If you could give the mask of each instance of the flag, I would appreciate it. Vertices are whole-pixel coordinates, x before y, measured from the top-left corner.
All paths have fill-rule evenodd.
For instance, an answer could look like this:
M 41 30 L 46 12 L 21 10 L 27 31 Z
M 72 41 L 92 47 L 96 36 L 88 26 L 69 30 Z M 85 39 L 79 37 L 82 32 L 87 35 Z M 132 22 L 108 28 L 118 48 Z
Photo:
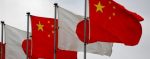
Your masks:
M 26 55 L 24 50 L 26 49 L 21 46 L 25 45 L 22 43 L 25 41 L 27 40 L 25 40 L 27 36 L 26 37 L 27 33 L 26 31 L 23 31 L 14 27 L 10 26 L 6 24 L 5 24 L 4 28 L 5 32 L 5 36 L 6 38 L 5 39 L 6 43 L 5 47 L 6 45 L 6 51 L 5 49 L 6 53 L 5 57 L 6 56 L 5 58 L 8 59 L 26 59 Z
M 84 42 L 79 39 L 77 33 L 76 35 L 77 24 L 82 21 L 83 21 L 83 17 L 82 17 L 71 12 L 63 8 L 59 7 L 57 8 L 58 12 L 58 27 L 59 25 L 58 34 L 58 40 L 59 38 L 58 43 L 58 47 L 61 49 L 65 50 L 78 51 L 84 51 Z M 112 43 L 102 42 L 95 42 L 87 44 L 87 52 L 97 54 L 110 56 L 112 52 L 112 45 L 113 45 Z
M 24 39 L 24 41 L 22 42 L 22 48 L 23 48 L 24 53 L 27 55 L 27 47 L 28 47 L 28 57 L 29 59 L 38 59 L 33 56 L 32 56 L 32 40 L 31 39 Z M 27 46 L 27 43 L 28 43 L 28 46 Z M 29 41 L 27 42 L 27 41 Z
M 31 15 L 32 31 L 32 44 L 33 42 L 32 48 L 33 46 L 32 50 L 33 49 L 32 53 L 35 58 L 40 58 L 49 59 L 53 59 L 54 55 L 54 19 L 52 18 L 40 17 Z M 76 52 L 61 50 L 57 48 L 56 57 L 58 59 L 77 59 L 77 52 Z M 56 44 L 58 44 L 58 26 L 57 24 L 56 37 Z M 57 23 L 58 25 L 58 22 Z
M 0 42 L 0 59 L 5 59 L 5 44 L 4 44 Z
M 136 45 L 138 44 L 142 34 L 142 30 L 140 22 L 141 21 L 144 19 L 142 17 L 133 12 L 129 11 L 119 4 L 115 2 L 112 0 L 89 0 L 89 5 L 90 3 L 89 7 L 90 13 L 89 12 L 90 20 L 88 22 L 90 23 L 89 28 L 90 26 L 90 40 L 87 41 L 91 43 L 94 42 L 100 42 L 98 41 L 106 42 L 119 43 L 123 43 L 123 44 L 131 46 Z M 84 21 L 81 21 L 78 25 L 77 29 L 77 33 L 80 39 L 81 37 L 82 41 L 83 35 L 85 33 L 80 33 L 80 32 L 84 31 L 84 28 L 80 28 L 84 26 Z

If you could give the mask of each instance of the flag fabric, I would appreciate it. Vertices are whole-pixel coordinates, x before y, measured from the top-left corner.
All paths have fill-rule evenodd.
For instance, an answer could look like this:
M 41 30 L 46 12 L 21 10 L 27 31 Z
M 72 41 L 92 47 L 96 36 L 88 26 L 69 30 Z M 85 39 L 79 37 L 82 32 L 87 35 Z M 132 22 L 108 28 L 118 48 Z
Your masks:
M 8 59 L 26 59 L 26 55 L 24 49 L 26 49 L 22 47 L 23 43 L 25 40 L 27 36 L 25 35 L 27 35 L 26 31 L 23 31 L 14 27 L 10 26 L 6 24 L 5 24 L 4 28 L 5 32 L 5 36 L 6 38 L 5 39 L 6 43 L 5 47 L 6 45 L 6 49 L 5 52 L 6 50 L 5 58 Z
M 133 12 L 129 11 L 119 4 L 115 2 L 112 0 L 89 0 L 89 5 L 90 3 L 89 7 L 90 13 L 89 11 L 90 20 L 88 22 L 90 23 L 89 28 L 90 26 L 90 40 L 87 42 L 96 42 L 100 41 L 105 42 L 120 43 L 124 43 L 123 44 L 131 46 L 136 45 L 138 44 L 142 34 L 142 30 L 140 22 L 141 21 L 144 19 L 142 17 Z M 84 26 L 84 21 L 83 21 L 79 23 L 77 29 L 78 36 L 81 38 L 83 38 L 83 36 L 81 36 L 85 33 L 79 33 L 85 30 L 83 29 L 85 28 L 80 28 Z
M 83 17 L 82 17 L 71 12 L 61 7 L 59 7 L 57 8 L 58 14 L 58 27 L 59 25 L 58 34 L 58 40 L 59 38 L 58 43 L 58 47 L 61 49 L 65 50 L 78 51 L 84 51 L 84 42 L 79 39 L 76 33 L 77 24 L 83 20 Z M 112 45 L 113 45 L 112 43 L 102 42 L 95 42 L 87 44 L 87 52 L 97 54 L 110 56 L 112 52 Z
M 30 18 L 31 16 L 32 31 L 32 44 L 33 42 L 32 47 L 33 47 L 32 50 L 33 48 L 32 55 L 36 58 L 51 59 L 55 58 L 54 57 L 54 19 L 52 18 L 40 17 L 31 15 Z M 61 50 L 57 48 L 56 57 L 58 59 L 77 59 L 77 52 L 69 51 Z M 58 41 L 58 26 L 57 24 L 56 37 L 56 41 Z M 55 43 L 58 44 L 58 42 Z
M 38 59 L 33 56 L 32 56 L 32 40 L 31 39 L 24 39 L 24 41 L 22 42 L 22 48 L 23 48 L 23 50 L 27 56 L 27 47 L 28 47 L 28 57 L 29 59 Z M 28 43 L 28 46 L 27 46 L 27 43 Z M 27 42 L 27 41 L 29 41 Z
M 0 42 L 0 59 L 5 59 L 5 44 L 4 44 Z

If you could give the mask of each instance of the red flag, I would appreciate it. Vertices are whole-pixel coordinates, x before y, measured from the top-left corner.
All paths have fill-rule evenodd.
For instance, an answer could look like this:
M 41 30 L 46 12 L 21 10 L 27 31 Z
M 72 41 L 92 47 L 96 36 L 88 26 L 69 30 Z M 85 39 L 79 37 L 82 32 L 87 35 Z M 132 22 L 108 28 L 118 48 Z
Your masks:
M 141 37 L 142 31 L 141 25 L 140 22 L 141 20 L 142 22 L 143 18 L 135 13 L 127 10 L 122 6 L 121 5 L 117 3 L 112 0 L 89 0 L 90 6 L 89 4 L 90 10 L 90 26 L 89 24 L 90 28 L 90 40 L 88 42 L 90 43 L 99 41 L 106 42 L 111 42 L 124 43 L 126 45 L 131 45 L 129 46 L 136 45 L 137 45 Z M 77 33 L 79 37 L 79 38 L 83 38 L 83 33 L 80 32 L 83 32 L 83 28 L 84 24 L 83 20 L 82 22 L 78 24 Z
M 22 46 L 23 50 L 27 56 L 27 49 L 26 51 L 27 47 L 27 41 L 28 41 L 28 58 L 31 59 L 37 59 L 33 57 L 35 56 L 32 56 L 31 51 L 31 39 L 28 40 L 26 38 L 22 43 Z
M 0 58 L 5 59 L 5 44 L 4 44 L 0 42 Z
M 32 56 L 34 56 L 36 58 L 40 58 L 53 59 L 54 49 L 54 19 L 50 18 L 39 17 L 35 16 L 31 16 L 32 26 L 32 48 L 33 46 Z M 57 48 L 57 54 L 56 52 L 57 59 L 77 59 L 77 52 L 67 51 L 61 50 Z M 56 36 L 57 42 L 58 45 L 58 30 L 56 31 L 57 33 L 57 38 Z M 57 26 L 58 28 L 58 25 Z

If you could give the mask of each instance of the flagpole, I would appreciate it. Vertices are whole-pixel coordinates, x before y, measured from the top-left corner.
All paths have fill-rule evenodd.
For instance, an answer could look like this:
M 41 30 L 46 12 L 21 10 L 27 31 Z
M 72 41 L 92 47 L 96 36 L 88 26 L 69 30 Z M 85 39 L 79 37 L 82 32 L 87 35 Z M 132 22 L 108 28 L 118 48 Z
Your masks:
M 1 59 L 3 58 L 3 35 L 4 29 L 3 31 L 4 25 L 4 21 L 1 21 Z
M 28 52 L 29 48 L 28 47 L 29 43 L 28 45 L 29 41 L 28 43 L 29 39 L 29 24 L 30 12 L 25 13 L 27 14 L 27 38 L 26 51 L 26 55 L 27 53 L 26 59 L 28 59 L 28 54 L 29 56 Z
M 55 17 L 54 22 L 54 59 L 56 59 L 56 55 L 57 51 L 56 48 L 57 50 L 56 44 L 57 46 L 56 40 L 56 36 L 57 24 L 56 20 L 57 14 L 57 10 L 55 9 L 59 6 L 58 5 L 57 3 L 54 3 L 55 8 L 54 12 L 55 10 L 54 15 L 54 19 Z
M 87 37 L 86 33 L 86 29 L 87 25 L 86 27 L 87 18 L 87 14 L 86 16 L 87 12 L 86 14 L 87 10 L 86 11 L 87 7 L 87 0 L 85 0 L 85 6 L 84 19 L 84 59 L 86 59 L 86 50 L 87 52 L 86 48 L 87 42 L 86 38 L 87 40 L 86 35 Z

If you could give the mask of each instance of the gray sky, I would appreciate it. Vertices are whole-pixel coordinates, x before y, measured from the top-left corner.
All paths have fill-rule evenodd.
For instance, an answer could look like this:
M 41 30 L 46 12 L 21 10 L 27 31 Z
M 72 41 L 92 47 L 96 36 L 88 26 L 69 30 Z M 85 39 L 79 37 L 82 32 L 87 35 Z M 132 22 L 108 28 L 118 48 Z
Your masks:
M 0 0 L 0 20 L 1 20 L 5 21 L 5 23 L 13 26 L 23 30 L 26 30 L 26 12 L 30 11 L 32 15 L 42 16 L 45 17 L 49 17 L 53 18 L 54 16 L 54 7 L 53 3 L 56 2 L 62 7 L 71 11 L 77 14 L 82 15 L 84 14 L 84 0 Z M 126 46 L 122 44 L 114 44 L 113 49 L 112 56 L 110 57 L 104 56 L 93 54 L 88 53 L 87 55 L 87 59 L 150 59 L 150 40 L 150 21 L 150 8 L 149 6 L 150 0 L 114 0 L 116 1 L 126 7 L 126 8 L 139 14 L 142 16 L 143 16 L 144 20 L 142 23 L 143 29 L 143 34 L 141 39 L 138 45 L 136 46 Z M 83 52 L 79 52 L 78 55 L 78 59 L 83 59 Z

